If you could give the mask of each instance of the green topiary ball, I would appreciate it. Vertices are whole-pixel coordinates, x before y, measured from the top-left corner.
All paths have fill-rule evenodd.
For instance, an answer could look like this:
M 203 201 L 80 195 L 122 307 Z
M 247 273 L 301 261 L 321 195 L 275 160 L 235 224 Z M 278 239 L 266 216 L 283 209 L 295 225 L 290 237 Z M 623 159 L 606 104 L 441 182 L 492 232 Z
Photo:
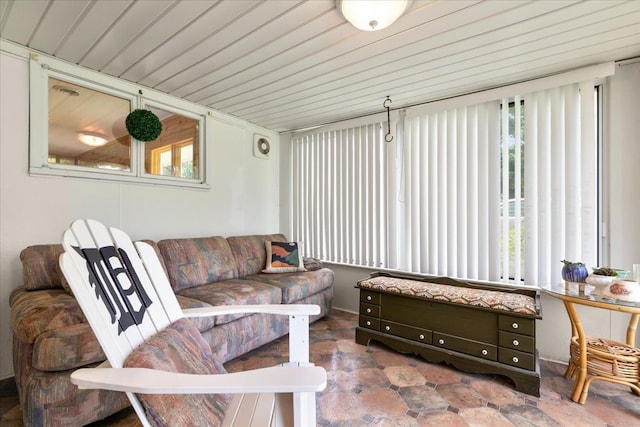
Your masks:
M 146 142 L 156 140 L 162 131 L 162 124 L 158 117 L 154 113 L 149 110 L 141 109 L 136 109 L 127 116 L 125 123 L 127 130 L 131 136 L 137 140 Z

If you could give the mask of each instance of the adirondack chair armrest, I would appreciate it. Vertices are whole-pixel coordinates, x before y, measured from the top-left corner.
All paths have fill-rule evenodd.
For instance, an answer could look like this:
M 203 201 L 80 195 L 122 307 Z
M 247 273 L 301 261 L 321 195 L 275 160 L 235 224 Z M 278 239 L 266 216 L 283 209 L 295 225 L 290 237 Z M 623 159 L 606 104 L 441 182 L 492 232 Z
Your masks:
M 308 304 L 267 304 L 263 305 L 238 305 L 218 306 L 183 309 L 183 315 L 186 317 L 203 317 L 224 315 L 233 314 L 256 313 L 261 313 L 292 316 L 301 315 L 316 315 L 320 314 L 320 308 L 318 305 Z
M 74 371 L 71 375 L 71 382 L 81 389 L 99 389 L 146 394 L 199 394 L 222 393 L 232 394 L 241 393 L 277 393 L 318 392 L 323 390 L 326 386 L 326 372 L 322 367 L 308 366 L 278 366 L 234 373 L 211 375 L 204 375 L 177 373 L 143 368 L 85 368 Z

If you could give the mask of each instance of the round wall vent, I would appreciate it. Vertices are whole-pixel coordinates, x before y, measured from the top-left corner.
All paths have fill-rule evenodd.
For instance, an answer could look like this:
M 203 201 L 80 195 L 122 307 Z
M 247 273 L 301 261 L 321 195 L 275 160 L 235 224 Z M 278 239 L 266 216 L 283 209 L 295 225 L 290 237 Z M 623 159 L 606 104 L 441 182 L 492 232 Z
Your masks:
M 268 159 L 271 151 L 271 145 L 269 139 L 266 137 L 261 135 L 255 134 L 254 137 L 254 141 L 253 152 L 254 156 L 263 159 Z

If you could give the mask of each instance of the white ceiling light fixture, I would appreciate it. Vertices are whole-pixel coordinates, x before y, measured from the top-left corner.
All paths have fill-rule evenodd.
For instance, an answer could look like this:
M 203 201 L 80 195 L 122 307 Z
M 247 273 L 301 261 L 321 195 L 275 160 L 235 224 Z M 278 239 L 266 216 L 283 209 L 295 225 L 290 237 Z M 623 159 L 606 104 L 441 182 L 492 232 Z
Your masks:
M 97 147 L 105 145 L 107 143 L 107 139 L 103 136 L 95 133 L 83 132 L 84 133 L 79 133 L 78 138 L 82 143 L 93 147 Z
M 336 0 L 336 4 L 337 8 L 348 21 L 357 28 L 364 31 L 376 31 L 387 27 L 397 20 L 406 10 L 411 0 Z
M 80 94 L 76 89 L 68 86 L 60 85 L 55 85 L 51 88 L 54 89 L 54 90 L 69 96 L 79 96 Z

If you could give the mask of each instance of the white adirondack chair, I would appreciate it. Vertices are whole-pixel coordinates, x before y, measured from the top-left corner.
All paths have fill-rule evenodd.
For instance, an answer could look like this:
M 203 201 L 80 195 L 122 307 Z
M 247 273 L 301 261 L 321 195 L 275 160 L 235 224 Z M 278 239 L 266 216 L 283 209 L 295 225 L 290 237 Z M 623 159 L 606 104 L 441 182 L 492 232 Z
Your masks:
M 175 400 L 183 396 L 232 394 L 233 398 L 224 412 L 223 426 L 240 425 L 273 425 L 316 426 L 315 393 L 326 387 L 326 371 L 309 363 L 308 316 L 321 312 L 317 305 L 262 305 L 228 306 L 181 310 L 157 255 L 151 246 L 142 242 L 133 243 L 125 233 L 92 220 L 76 220 L 63 235 L 64 252 L 60 258 L 61 269 L 109 360 L 105 367 L 79 369 L 72 374 L 71 381 L 81 388 L 97 388 L 126 392 L 141 422 L 146 426 L 161 423 L 149 415 L 154 411 L 145 400 L 146 395 L 168 395 Z M 243 372 L 202 375 L 144 368 L 123 367 L 130 353 L 154 336 L 183 318 L 248 312 L 289 316 L 290 362 L 280 366 Z M 204 419 L 199 425 L 211 425 Z

